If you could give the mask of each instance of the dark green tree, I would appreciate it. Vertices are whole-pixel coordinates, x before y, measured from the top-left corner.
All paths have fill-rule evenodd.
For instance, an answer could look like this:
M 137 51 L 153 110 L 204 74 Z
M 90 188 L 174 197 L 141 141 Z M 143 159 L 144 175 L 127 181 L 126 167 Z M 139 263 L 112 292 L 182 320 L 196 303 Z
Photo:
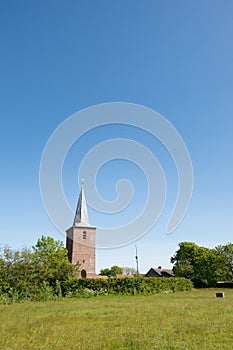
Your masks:
M 77 277 L 79 265 L 73 266 L 68 259 L 68 253 L 61 241 L 56 241 L 51 237 L 42 236 L 32 248 L 32 250 L 28 249 L 23 249 L 20 251 L 5 247 L 0 254 L 0 288 L 3 293 L 8 293 L 8 295 L 17 295 L 17 298 L 21 299 L 26 298 L 36 299 L 39 294 L 44 293 L 51 293 L 52 289 L 56 295 L 61 295 L 61 283 L 70 277 Z
M 229 243 L 225 245 L 220 245 L 216 247 L 216 250 L 221 257 L 223 261 L 224 265 L 224 270 L 222 275 L 222 279 L 228 281 L 232 281 L 233 279 L 233 244 L 231 243 Z
M 56 280 L 61 281 L 71 276 L 77 275 L 79 265 L 74 266 L 70 263 L 68 259 L 68 253 L 62 242 L 58 240 L 56 242 L 52 237 L 48 236 L 47 237 L 43 236 L 37 241 L 36 245 L 32 247 L 35 269 L 34 273 L 38 275 L 38 278 L 42 281 L 47 281 L 51 284 L 55 286 Z
M 102 275 L 110 277 L 114 277 L 118 274 L 122 274 L 123 272 L 123 268 L 115 265 L 110 268 L 101 269 L 99 275 Z
M 221 254 L 214 249 L 207 248 L 198 246 L 197 244 L 190 242 L 183 242 L 179 244 L 179 248 L 171 259 L 171 261 L 174 265 L 173 269 L 176 277 L 182 277 L 189 278 L 193 282 L 195 287 L 211 287 L 215 286 L 217 281 L 220 279 L 223 274 L 224 268 L 224 263 Z

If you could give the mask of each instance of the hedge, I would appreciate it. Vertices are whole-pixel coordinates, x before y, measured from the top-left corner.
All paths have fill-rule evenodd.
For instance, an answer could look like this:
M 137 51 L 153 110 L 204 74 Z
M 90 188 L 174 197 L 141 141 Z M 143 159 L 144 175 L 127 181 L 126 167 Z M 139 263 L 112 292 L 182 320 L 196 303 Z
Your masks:
M 79 279 L 71 278 L 65 281 L 63 281 L 61 287 L 63 296 L 75 296 L 79 297 L 83 296 L 100 295 L 142 295 L 153 294 L 162 292 L 166 292 L 189 291 L 193 289 L 193 285 L 191 281 L 187 279 L 183 278 L 158 278 L 152 277 L 148 278 L 137 277 L 133 278 L 120 278 L 98 279 L 87 279 L 81 278 Z
M 0 286 L 0 304 L 8 304 L 16 302 L 20 302 L 25 300 L 38 301 L 43 301 L 65 297 L 87 297 L 101 295 L 145 295 L 163 292 L 189 291 L 193 289 L 193 285 L 191 281 L 184 278 L 146 278 L 137 277 L 131 278 L 89 279 L 68 278 L 70 279 L 62 281 L 56 281 L 56 286 L 50 286 L 47 282 L 43 282 L 40 288 L 30 285 L 23 289 L 15 289 L 11 288 L 5 293 Z

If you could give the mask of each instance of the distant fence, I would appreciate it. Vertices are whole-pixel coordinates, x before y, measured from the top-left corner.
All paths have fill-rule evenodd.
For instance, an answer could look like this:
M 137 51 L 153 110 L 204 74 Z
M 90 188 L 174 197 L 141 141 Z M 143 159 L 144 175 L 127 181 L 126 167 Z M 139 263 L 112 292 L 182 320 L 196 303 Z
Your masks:
M 222 288 L 233 288 L 233 282 L 223 281 L 219 281 L 221 282 L 217 282 L 216 286 Z

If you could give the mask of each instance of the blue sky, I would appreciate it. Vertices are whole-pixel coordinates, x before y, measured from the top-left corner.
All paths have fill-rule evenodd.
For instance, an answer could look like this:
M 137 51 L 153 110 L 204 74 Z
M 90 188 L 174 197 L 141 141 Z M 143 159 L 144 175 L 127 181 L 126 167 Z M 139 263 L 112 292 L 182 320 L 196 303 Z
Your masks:
M 233 169 L 231 153 L 233 149 L 232 129 L 233 101 L 233 48 L 232 44 L 233 28 L 233 3 L 229 0 L 217 1 L 213 0 L 141 1 L 43 1 L 38 2 L 9 0 L 0 4 L 1 63 L 0 68 L 1 123 L 0 134 L 1 159 L 0 186 L 0 242 L 16 248 L 33 245 L 41 234 L 51 235 L 57 239 L 64 240 L 64 235 L 58 231 L 48 218 L 41 200 L 39 186 L 39 169 L 42 152 L 49 137 L 56 127 L 72 114 L 82 109 L 99 103 L 119 101 L 137 103 L 158 111 L 172 123 L 182 136 L 190 152 L 194 171 L 194 188 L 192 201 L 188 212 L 182 223 L 172 235 L 165 235 L 165 226 L 177 193 L 177 180 L 174 165 L 168 155 L 156 140 L 135 129 L 126 127 L 119 130 L 111 126 L 92 131 L 73 146 L 65 162 L 63 171 L 64 191 L 71 206 L 74 210 L 78 194 L 77 171 L 82 157 L 93 145 L 113 137 L 127 137 L 141 142 L 158 156 L 165 173 L 168 184 L 168 197 L 164 211 L 157 225 L 141 239 L 137 241 L 140 271 L 145 272 L 152 266 L 170 266 L 169 262 L 180 241 L 193 241 L 204 246 L 214 246 L 232 241 L 233 217 Z M 102 169 L 97 179 L 97 186 L 104 198 L 111 199 L 114 195 L 114 182 L 121 178 L 129 176 L 135 186 L 135 196 L 132 205 L 132 216 L 144 205 L 146 184 L 140 171 L 134 166 L 122 161 L 115 161 Z M 100 268 L 113 265 L 135 266 L 134 243 L 123 248 L 97 251 L 97 273 Z M 89 210 L 90 222 L 97 225 L 114 225 L 125 220 L 124 215 L 114 218 Z

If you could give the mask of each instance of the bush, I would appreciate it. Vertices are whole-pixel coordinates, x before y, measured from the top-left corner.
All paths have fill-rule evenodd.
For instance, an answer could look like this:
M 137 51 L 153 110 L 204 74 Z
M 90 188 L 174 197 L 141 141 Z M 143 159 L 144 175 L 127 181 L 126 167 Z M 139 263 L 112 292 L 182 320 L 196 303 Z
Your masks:
M 155 277 L 147 278 L 137 277 L 135 278 L 125 278 L 119 279 L 115 278 L 105 279 L 79 279 L 71 278 L 67 280 L 62 283 L 62 290 L 63 296 L 82 296 L 101 295 L 141 295 L 154 294 L 162 292 L 166 292 L 189 291 L 193 289 L 193 285 L 191 281 L 184 278 L 153 278 Z
M 61 296 L 68 297 L 89 298 L 94 296 L 105 295 L 144 295 L 169 292 L 185 291 L 189 291 L 193 289 L 193 285 L 190 280 L 183 278 L 146 278 L 137 277 L 133 278 L 126 278 L 118 279 L 120 278 L 100 279 L 84 279 L 70 278 L 62 282 L 56 281 L 54 288 L 45 281 L 39 287 L 34 285 L 29 285 L 26 287 L 18 289 L 10 288 L 6 293 L 0 287 L 0 304 L 8 304 L 27 300 L 36 301 L 43 301 L 60 298 Z
M 7 246 L 0 250 L 0 303 L 11 303 L 26 300 L 35 300 L 40 301 L 62 297 L 61 281 L 71 277 L 77 276 L 79 265 L 72 265 L 68 259 L 68 252 L 64 247 L 62 242 L 56 241 L 51 237 L 42 236 L 42 238 L 38 240 L 36 245 L 30 249 L 24 249 L 20 251 L 16 250 L 16 252 Z

